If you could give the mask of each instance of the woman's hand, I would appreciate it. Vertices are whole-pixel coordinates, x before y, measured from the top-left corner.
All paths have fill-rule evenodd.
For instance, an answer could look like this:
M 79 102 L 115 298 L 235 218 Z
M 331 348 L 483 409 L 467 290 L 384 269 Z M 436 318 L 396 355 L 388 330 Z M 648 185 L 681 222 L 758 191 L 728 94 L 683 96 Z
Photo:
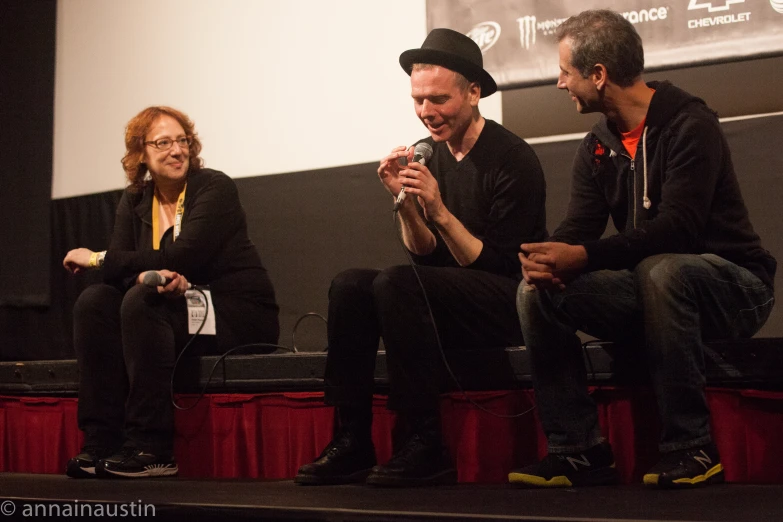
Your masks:
M 86 248 L 78 248 L 72 250 L 67 253 L 63 261 L 64 268 L 73 274 L 77 274 L 88 269 L 91 256 L 94 252 Z
M 185 276 L 169 270 L 163 269 L 161 270 L 155 271 L 166 280 L 167 284 L 157 286 L 157 292 L 171 298 L 182 297 L 189 288 L 189 284 Z M 148 272 L 142 272 L 137 279 L 137 283 L 143 283 L 144 275 Z

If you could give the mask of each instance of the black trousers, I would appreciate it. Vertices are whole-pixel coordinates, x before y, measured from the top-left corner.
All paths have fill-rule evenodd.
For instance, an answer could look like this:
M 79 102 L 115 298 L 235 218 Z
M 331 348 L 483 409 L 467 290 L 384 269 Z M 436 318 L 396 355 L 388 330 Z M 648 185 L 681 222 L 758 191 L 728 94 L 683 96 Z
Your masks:
M 74 343 L 80 374 L 78 424 L 85 434 L 85 445 L 92 444 L 115 448 L 127 442 L 145 451 L 160 455 L 169 455 L 173 452 L 174 408 L 170 401 L 170 381 L 176 356 L 190 338 L 187 327 L 187 308 L 184 298 L 169 299 L 157 293 L 156 289 L 137 284 L 125 293 L 110 285 L 98 284 L 85 288 L 74 306 Z M 217 336 L 199 336 L 193 354 L 221 353 L 236 345 L 254 342 L 277 343 L 278 334 L 277 309 L 261 310 L 257 307 L 243 307 L 252 312 L 256 325 L 252 330 L 236 328 L 220 309 L 235 310 L 244 306 L 225 297 L 221 303 L 213 293 L 216 312 Z
M 396 266 L 383 270 L 352 269 L 341 273 L 333 280 L 329 291 L 328 352 L 325 375 L 326 402 L 331 405 L 365 409 L 372 403 L 376 354 L 381 336 L 385 344 L 390 389 L 388 405 L 390 409 L 411 413 L 437 410 L 445 373 L 435 334 L 421 289 L 410 266 Z M 486 272 L 462 268 L 416 266 L 426 290 L 444 349 L 470 349 L 515 346 L 523 344 L 515 303 L 518 281 Z

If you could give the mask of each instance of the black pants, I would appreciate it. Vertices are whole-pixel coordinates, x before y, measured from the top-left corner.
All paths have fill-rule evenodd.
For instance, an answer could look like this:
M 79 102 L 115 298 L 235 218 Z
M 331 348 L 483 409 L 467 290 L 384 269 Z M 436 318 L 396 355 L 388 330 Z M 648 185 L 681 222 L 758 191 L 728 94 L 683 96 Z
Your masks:
M 74 308 L 74 344 L 80 371 L 78 422 L 85 435 L 85 443 L 117 448 L 125 442 L 154 454 L 167 455 L 173 452 L 174 408 L 170 401 L 170 381 L 176 356 L 190 338 L 187 327 L 187 310 L 184 298 L 169 299 L 158 294 L 155 288 L 137 284 L 125 293 L 112 286 L 99 284 L 88 287 L 79 297 Z M 218 302 L 218 296 L 212 295 L 215 303 L 217 336 L 199 336 L 194 354 L 221 353 L 235 345 L 253 342 L 277 343 L 278 333 L 277 310 L 271 309 L 267 312 L 251 307 L 258 326 L 253 331 L 239 330 L 222 316 L 220 305 L 230 310 L 242 307 L 228 299 Z
M 410 266 L 396 266 L 382 271 L 354 269 L 340 273 L 333 281 L 329 291 L 328 336 L 329 347 L 325 374 L 326 402 L 333 405 L 365 408 L 370 405 L 373 391 L 375 359 L 381 336 L 385 344 L 390 389 L 388 405 L 390 409 L 412 412 L 437 410 L 444 376 L 443 366 L 434 331 L 421 289 Z M 513 279 L 472 269 L 416 266 L 427 292 L 444 349 L 469 349 L 523 345 L 515 304 L 518 282 Z

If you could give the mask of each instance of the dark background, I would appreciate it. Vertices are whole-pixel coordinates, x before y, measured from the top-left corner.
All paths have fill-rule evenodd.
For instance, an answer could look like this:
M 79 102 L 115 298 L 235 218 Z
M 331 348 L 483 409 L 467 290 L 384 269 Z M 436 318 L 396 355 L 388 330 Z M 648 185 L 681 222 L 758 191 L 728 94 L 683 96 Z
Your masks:
M 49 306 L 49 265 L 50 205 L 52 177 L 56 1 L 38 1 L 0 0 L 0 224 L 0 245 L 4 246 L 0 260 L 0 306 Z

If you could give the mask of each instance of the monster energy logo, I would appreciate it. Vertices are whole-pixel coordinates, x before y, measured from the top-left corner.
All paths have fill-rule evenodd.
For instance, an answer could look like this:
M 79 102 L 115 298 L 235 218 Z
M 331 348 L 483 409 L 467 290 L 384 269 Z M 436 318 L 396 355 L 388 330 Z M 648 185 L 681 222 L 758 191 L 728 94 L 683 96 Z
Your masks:
M 517 19 L 519 25 L 520 35 L 520 43 L 524 49 L 529 50 L 531 45 L 535 45 L 536 39 L 536 16 L 525 16 Z
M 544 35 L 553 35 L 558 26 L 564 22 L 567 18 L 562 18 L 550 19 L 539 22 L 535 16 L 525 16 L 516 19 L 519 25 L 520 37 L 520 42 L 522 47 L 527 50 L 536 44 L 537 35 L 540 31 Z

